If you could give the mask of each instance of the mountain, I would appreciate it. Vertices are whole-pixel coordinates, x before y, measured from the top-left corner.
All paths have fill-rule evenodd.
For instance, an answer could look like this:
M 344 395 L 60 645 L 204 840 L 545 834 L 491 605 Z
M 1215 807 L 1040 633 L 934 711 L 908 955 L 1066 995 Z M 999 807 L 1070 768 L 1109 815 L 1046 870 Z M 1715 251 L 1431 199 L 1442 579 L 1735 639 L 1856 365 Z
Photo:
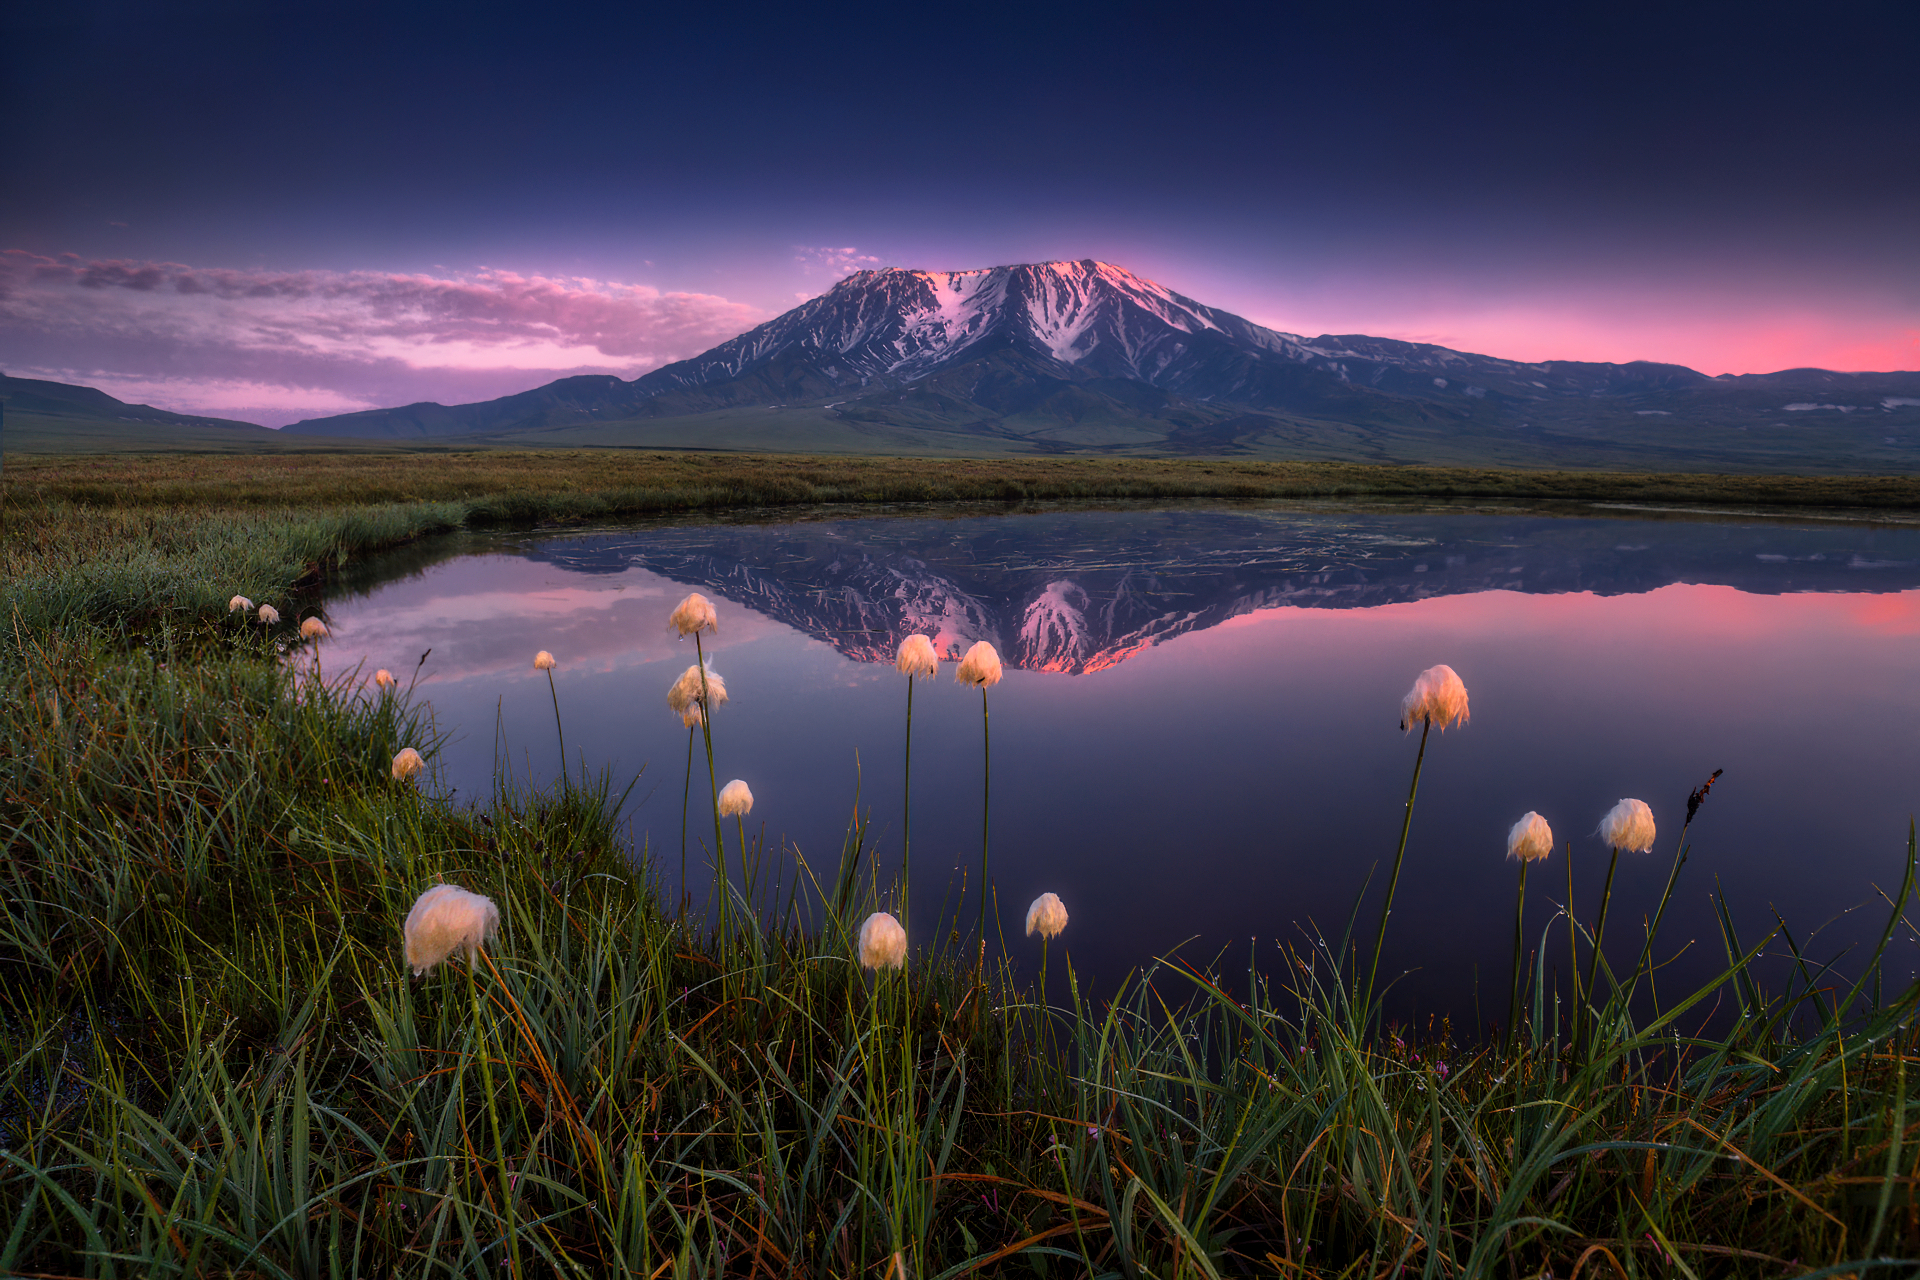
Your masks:
M 251 423 L 169 411 L 142 404 L 129 404 L 91 387 L 0 374 L 0 399 L 12 413 L 58 416 L 156 426 L 183 426 L 266 429 Z
M 893 269 L 855 273 L 824 294 L 712 350 L 628 381 L 608 376 L 571 377 L 516 395 L 469 406 L 423 404 L 301 421 L 286 432 L 399 439 L 468 434 L 478 442 L 531 445 L 655 444 L 884 450 L 1263 454 L 1360 460 L 1780 469 L 1909 469 L 1920 456 L 1920 373 L 1844 374 L 1812 369 L 1715 379 L 1681 366 L 1651 363 L 1523 362 L 1362 335 L 1299 336 L 1268 329 L 1105 263 L 1085 260 L 946 272 Z
M 0 375 L 0 411 L 4 411 L 4 439 L 0 444 L 8 453 L 170 449 L 181 448 L 243 449 L 273 444 L 279 434 L 254 424 L 212 417 L 178 413 L 142 404 L 129 404 L 91 387 Z

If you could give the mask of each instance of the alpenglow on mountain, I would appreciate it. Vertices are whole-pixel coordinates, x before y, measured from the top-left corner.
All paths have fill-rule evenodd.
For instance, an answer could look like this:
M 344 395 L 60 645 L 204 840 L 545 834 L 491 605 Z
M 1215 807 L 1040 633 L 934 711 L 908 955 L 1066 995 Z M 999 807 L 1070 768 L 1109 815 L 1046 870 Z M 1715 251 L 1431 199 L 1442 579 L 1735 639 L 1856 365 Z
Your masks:
M 962 271 L 860 271 L 792 310 L 702 354 L 627 381 L 611 376 L 577 376 L 499 400 L 460 406 L 424 404 L 303 421 L 289 432 L 398 437 L 478 434 L 491 442 L 536 445 L 647 444 L 867 451 L 1244 454 L 1363 460 L 1585 465 L 1808 465 L 1809 452 L 1831 455 L 1828 469 L 1905 467 L 1920 451 L 1920 374 L 1846 374 L 1815 370 L 1712 378 L 1681 366 L 1655 363 L 1522 362 L 1366 335 L 1289 335 L 1206 305 L 1109 263 L 1081 260 Z
M 1134 379 L 1174 391 L 1195 379 L 1208 359 L 1246 349 L 1275 352 L 1295 361 L 1312 358 L 1300 341 L 1199 303 L 1108 263 L 1078 261 L 943 272 L 890 269 L 855 273 L 818 298 L 692 360 L 669 366 L 638 380 L 656 391 L 729 381 L 796 352 L 842 385 L 911 384 L 969 361 L 1005 351 L 1071 370 L 1082 376 Z

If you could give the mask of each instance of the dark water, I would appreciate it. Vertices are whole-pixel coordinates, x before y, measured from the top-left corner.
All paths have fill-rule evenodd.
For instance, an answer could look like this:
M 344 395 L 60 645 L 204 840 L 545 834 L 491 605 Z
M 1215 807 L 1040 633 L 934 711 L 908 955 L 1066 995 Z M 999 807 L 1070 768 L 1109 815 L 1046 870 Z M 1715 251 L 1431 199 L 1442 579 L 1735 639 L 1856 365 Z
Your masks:
M 1566 845 L 1572 844 L 1576 906 L 1590 921 L 1609 857 L 1593 829 L 1619 797 L 1647 800 L 1662 832 L 1653 854 L 1623 857 L 1608 932 L 1628 961 L 1665 880 L 1690 789 L 1725 769 L 1699 819 L 1661 953 L 1686 950 L 1660 981 L 1671 990 L 1723 961 L 1708 895 L 1717 882 L 1750 939 L 1786 918 L 1799 942 L 1824 957 L 1878 930 L 1900 878 L 1920 767 L 1920 530 L 1764 519 L 1318 511 L 1262 505 L 962 516 L 919 514 L 755 524 L 691 522 L 577 532 L 461 537 L 382 561 L 330 603 L 326 660 L 407 671 L 432 648 L 418 691 L 456 736 L 437 761 L 440 786 L 483 793 L 502 739 L 518 770 L 550 778 L 558 759 L 548 681 L 530 668 L 536 650 L 550 649 L 572 758 L 642 776 L 631 811 L 636 833 L 677 877 L 687 734 L 663 700 L 694 649 L 671 634 L 666 616 L 689 588 L 709 593 L 721 616 L 709 650 L 733 697 L 714 718 L 718 774 L 753 786 L 753 828 L 831 868 L 861 779 L 884 867 L 898 864 L 905 681 L 890 662 L 907 629 L 934 634 L 942 652 L 988 638 L 1008 663 L 992 692 L 992 874 L 1014 954 L 1038 953 L 1018 935 L 1027 902 L 1049 889 L 1067 901 L 1074 965 L 1108 987 L 1131 967 L 1174 948 L 1202 963 L 1227 949 L 1232 968 L 1316 928 L 1337 935 L 1369 870 L 1385 880 L 1419 739 L 1397 731 L 1398 701 L 1421 668 L 1448 662 L 1471 690 L 1472 722 L 1430 742 L 1384 968 L 1414 971 L 1398 987 L 1398 1007 L 1485 1021 L 1505 1013 L 1516 869 L 1503 858 L 1506 829 L 1529 808 L 1549 818 L 1561 849 L 1530 878 L 1530 937 L 1566 898 Z M 926 941 L 944 890 L 980 860 L 981 700 L 945 668 L 914 697 L 914 939 Z M 1889 976 L 1910 977 L 1917 957 L 1909 935 Z

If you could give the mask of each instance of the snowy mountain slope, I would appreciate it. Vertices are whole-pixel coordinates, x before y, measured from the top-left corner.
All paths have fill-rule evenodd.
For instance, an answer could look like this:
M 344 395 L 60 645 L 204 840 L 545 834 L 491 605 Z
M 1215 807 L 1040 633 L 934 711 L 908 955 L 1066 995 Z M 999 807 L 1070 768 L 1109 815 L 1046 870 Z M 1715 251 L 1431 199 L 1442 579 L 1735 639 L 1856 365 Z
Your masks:
M 823 294 L 707 352 L 628 381 L 605 376 L 574 377 L 484 404 L 376 410 L 295 424 L 293 433 L 409 437 L 478 433 L 522 447 L 649 443 L 643 424 L 669 419 L 692 424 L 663 441 L 675 447 L 805 448 L 808 431 L 889 451 L 904 442 L 943 452 L 1141 452 L 1535 466 L 1655 467 L 1667 470 L 1903 470 L 1920 458 L 1920 374 L 1836 374 L 1812 369 L 1727 379 L 1659 363 L 1524 362 L 1366 335 L 1304 336 L 1273 330 L 1204 304 L 1112 264 L 1083 259 L 950 272 L 892 268 L 854 273 Z M 792 427 L 767 432 L 768 414 L 794 414 Z
M 1087 260 L 940 272 L 893 269 L 857 272 L 815 299 L 702 355 L 641 377 L 635 386 L 653 394 L 738 378 L 786 351 L 805 352 L 829 375 L 852 385 L 915 382 L 964 358 L 1002 349 L 1016 350 L 1094 376 L 1133 378 L 1158 386 L 1172 383 L 1197 347 L 1229 344 L 1305 362 L 1313 357 L 1300 340 L 1204 305 L 1110 264 Z

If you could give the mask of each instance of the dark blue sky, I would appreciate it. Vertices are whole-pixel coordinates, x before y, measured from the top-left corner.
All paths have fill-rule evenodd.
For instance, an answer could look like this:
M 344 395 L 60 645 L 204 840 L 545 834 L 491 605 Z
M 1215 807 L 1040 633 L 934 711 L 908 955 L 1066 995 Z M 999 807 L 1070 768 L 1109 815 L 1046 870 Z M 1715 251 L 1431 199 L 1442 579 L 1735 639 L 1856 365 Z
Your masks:
M 1210 303 L 1294 332 L 1374 332 L 1529 358 L 1672 359 L 1720 373 L 1797 364 L 1920 368 L 1920 82 L 1910 69 L 1920 12 L 1912 3 L 1541 6 L 1345 5 L 569 6 L 162 4 L 30 3 L 0 15 L 0 96 L 7 180 L 1 186 L 0 369 L 210 386 L 201 404 L 302 387 L 358 403 L 414 394 L 427 368 L 472 375 L 449 395 L 589 365 L 633 374 L 791 305 L 856 265 L 958 268 L 1087 255 L 1116 262 Z M 526 281 L 555 282 L 568 315 L 605 301 L 623 337 L 604 342 L 548 315 L 545 340 L 488 365 L 484 340 L 356 321 L 343 296 L 384 290 L 388 308 L 446 305 L 394 300 L 396 278 L 439 294 L 477 284 L 525 302 Z M 179 271 L 227 272 L 227 294 L 327 296 L 327 315 L 180 303 Z M 158 286 L 101 283 L 101 264 L 166 266 Z M 232 334 L 286 329 L 308 368 Z M 327 373 L 321 356 L 366 366 L 351 376 Z

